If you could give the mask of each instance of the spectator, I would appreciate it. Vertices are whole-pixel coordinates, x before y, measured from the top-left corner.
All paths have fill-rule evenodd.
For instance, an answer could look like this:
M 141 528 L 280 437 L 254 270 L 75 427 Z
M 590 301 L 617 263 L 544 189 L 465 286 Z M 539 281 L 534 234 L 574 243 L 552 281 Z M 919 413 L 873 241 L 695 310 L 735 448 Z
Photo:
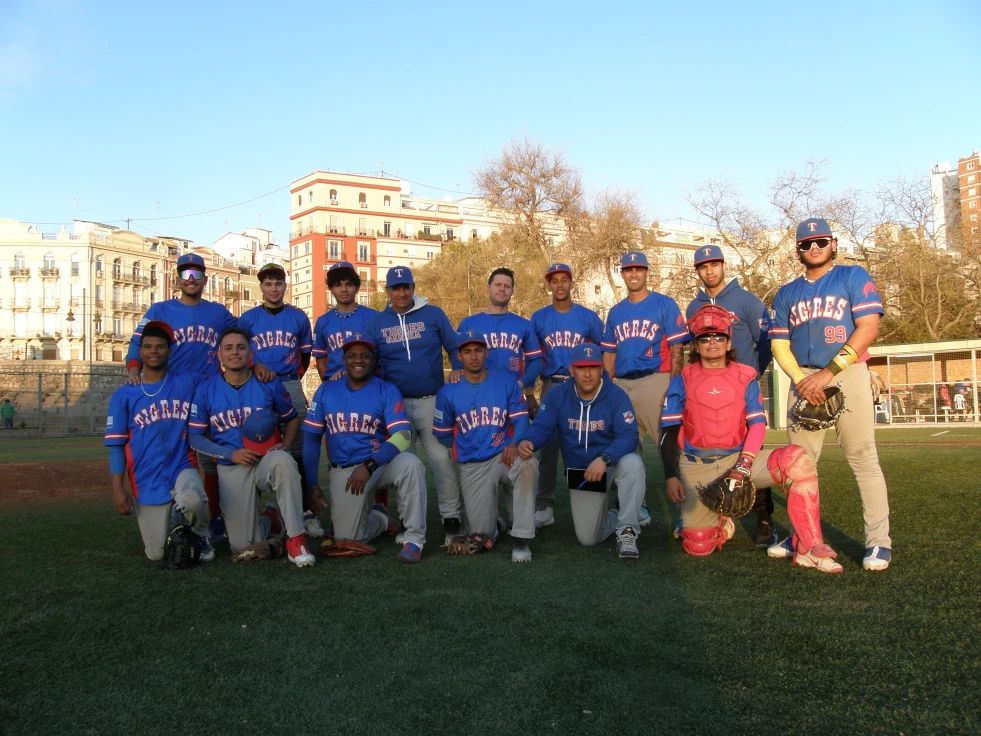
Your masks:
M 5 399 L 2 405 L 0 405 L 0 416 L 3 420 L 3 429 L 13 429 L 13 419 L 16 412 L 15 408 L 9 399 Z

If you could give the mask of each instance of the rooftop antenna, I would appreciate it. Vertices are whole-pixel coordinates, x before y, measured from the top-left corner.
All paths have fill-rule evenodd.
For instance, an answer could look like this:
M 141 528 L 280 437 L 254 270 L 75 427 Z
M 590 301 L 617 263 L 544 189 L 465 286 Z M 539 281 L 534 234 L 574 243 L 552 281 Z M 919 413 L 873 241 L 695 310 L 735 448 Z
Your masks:
M 379 162 L 379 166 L 381 171 L 381 176 L 383 179 L 385 175 L 384 170 L 384 162 L 380 160 Z
M 76 218 L 76 197 L 73 196 L 71 199 L 72 199 L 72 210 L 73 216 L 72 215 L 73 222 Z

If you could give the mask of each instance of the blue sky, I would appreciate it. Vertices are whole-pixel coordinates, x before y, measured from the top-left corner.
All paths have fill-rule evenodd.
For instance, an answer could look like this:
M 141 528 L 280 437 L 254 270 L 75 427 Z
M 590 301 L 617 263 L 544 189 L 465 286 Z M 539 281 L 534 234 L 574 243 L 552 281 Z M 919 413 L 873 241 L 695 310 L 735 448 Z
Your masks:
M 565 153 L 593 192 L 609 186 L 638 191 L 648 220 L 692 216 L 683 194 L 708 178 L 734 178 L 751 199 L 761 203 L 767 180 L 810 159 L 825 159 L 829 190 L 866 189 L 899 173 L 926 176 L 931 161 L 957 160 L 981 145 L 981 96 L 977 92 L 978 47 L 972 32 L 981 27 L 981 4 L 973 0 L 914 2 L 734 3 L 729 2 L 643 3 L 498 2 L 493 4 L 384 2 L 74 2 L 70 0 L 0 0 L 0 216 L 32 223 L 69 222 L 75 196 L 78 218 L 104 221 L 156 217 L 170 217 L 219 208 L 266 194 L 318 168 L 356 172 L 384 171 L 453 191 L 470 191 L 471 172 L 512 137 L 525 133 Z M 132 229 L 185 237 L 207 245 L 227 230 L 239 231 L 260 221 L 284 242 L 288 237 L 289 194 L 284 191 L 209 215 L 166 220 L 139 219 Z M 441 196 L 443 191 L 415 186 L 418 195 Z

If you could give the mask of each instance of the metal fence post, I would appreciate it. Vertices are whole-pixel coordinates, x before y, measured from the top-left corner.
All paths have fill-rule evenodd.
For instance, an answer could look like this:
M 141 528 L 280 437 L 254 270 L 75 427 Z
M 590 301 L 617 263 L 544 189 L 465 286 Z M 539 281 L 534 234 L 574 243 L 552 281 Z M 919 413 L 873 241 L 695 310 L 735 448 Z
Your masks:
M 69 378 L 67 371 L 64 375 L 63 402 L 64 406 L 64 432 L 67 436 L 70 432 L 69 423 L 69 400 L 68 396 Z
M 93 379 L 92 368 L 90 364 L 89 368 L 88 391 L 88 402 L 89 424 L 89 433 L 94 434 L 94 415 L 93 392 Z
M 42 385 L 43 377 L 41 373 L 38 373 L 38 433 L 39 435 L 43 434 L 43 396 L 42 391 L 43 387 Z

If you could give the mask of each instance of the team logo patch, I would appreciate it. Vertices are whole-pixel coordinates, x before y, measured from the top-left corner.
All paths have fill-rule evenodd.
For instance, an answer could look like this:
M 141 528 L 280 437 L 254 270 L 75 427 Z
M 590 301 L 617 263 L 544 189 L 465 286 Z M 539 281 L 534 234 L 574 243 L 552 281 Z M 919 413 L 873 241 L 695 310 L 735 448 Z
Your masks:
M 876 287 L 872 281 L 866 283 L 863 287 L 863 296 L 867 297 L 872 293 L 878 293 Z
M 317 407 L 317 403 L 315 401 L 311 401 L 311 402 L 309 406 L 309 412 L 315 412 Z
M 113 426 L 113 419 L 112 415 L 107 417 L 106 425 L 107 429 L 112 428 Z
M 437 409 L 435 410 L 434 411 L 434 419 L 441 422 L 443 421 L 443 412 Z
M 679 315 L 677 319 L 677 324 L 682 327 L 684 327 L 686 323 L 683 316 Z
M 635 421 L 635 417 L 632 411 L 628 411 L 623 413 L 623 418 L 626 423 L 631 424 Z

